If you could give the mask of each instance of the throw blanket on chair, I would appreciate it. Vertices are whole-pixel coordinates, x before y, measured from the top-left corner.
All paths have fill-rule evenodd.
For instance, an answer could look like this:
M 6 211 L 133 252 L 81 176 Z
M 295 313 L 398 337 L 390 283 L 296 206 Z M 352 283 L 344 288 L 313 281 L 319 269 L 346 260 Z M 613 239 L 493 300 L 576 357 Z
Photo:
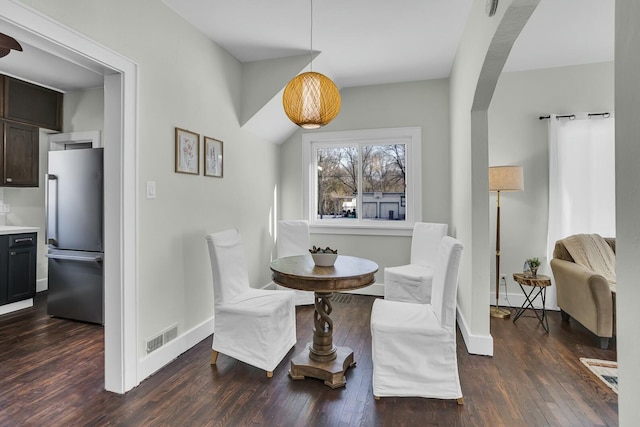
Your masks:
M 567 250 L 576 263 L 601 275 L 611 284 L 616 284 L 615 266 L 615 254 L 611 248 L 601 236 L 597 234 L 578 234 L 564 238 L 564 244 Z

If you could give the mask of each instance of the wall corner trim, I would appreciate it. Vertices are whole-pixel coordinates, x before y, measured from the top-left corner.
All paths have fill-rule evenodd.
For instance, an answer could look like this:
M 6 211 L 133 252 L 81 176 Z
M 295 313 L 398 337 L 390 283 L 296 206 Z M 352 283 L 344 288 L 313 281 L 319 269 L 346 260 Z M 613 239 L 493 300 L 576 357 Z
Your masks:
M 493 339 L 491 335 L 475 335 L 471 333 L 469 326 L 459 308 L 457 310 L 457 315 L 458 325 L 461 331 L 468 353 L 476 355 L 493 356 Z M 489 311 L 487 306 L 487 316 L 489 316 Z

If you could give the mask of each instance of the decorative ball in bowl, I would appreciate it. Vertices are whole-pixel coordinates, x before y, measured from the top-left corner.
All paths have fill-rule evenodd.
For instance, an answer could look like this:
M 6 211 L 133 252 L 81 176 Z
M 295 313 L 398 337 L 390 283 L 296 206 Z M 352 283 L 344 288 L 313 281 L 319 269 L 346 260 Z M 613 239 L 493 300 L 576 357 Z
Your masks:
M 324 249 L 313 246 L 313 248 L 309 250 L 316 266 L 322 266 L 324 267 L 333 266 L 338 256 L 337 250 L 334 250 L 328 247 Z

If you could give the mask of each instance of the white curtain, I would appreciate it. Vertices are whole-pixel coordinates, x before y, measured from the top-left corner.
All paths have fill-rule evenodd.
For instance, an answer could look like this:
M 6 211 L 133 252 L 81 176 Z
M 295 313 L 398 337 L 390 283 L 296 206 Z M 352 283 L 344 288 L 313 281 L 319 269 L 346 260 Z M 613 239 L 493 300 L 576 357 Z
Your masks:
M 600 115 L 590 117 L 586 114 L 575 114 L 575 119 L 560 118 L 552 114 L 549 120 L 549 214 L 547 260 L 551 259 L 556 241 L 573 234 L 584 233 L 597 233 L 605 237 L 615 237 L 615 157 L 614 118 L 612 113 L 608 118 Z

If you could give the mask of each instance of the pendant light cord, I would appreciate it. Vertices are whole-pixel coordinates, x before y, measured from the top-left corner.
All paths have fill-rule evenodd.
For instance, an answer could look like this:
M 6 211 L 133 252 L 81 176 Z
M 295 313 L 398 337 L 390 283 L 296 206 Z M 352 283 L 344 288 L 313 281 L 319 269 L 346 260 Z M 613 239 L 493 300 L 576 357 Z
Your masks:
M 311 20 L 310 27 L 310 55 L 311 59 L 310 64 L 310 71 L 313 71 L 313 0 L 310 0 L 310 22 Z

